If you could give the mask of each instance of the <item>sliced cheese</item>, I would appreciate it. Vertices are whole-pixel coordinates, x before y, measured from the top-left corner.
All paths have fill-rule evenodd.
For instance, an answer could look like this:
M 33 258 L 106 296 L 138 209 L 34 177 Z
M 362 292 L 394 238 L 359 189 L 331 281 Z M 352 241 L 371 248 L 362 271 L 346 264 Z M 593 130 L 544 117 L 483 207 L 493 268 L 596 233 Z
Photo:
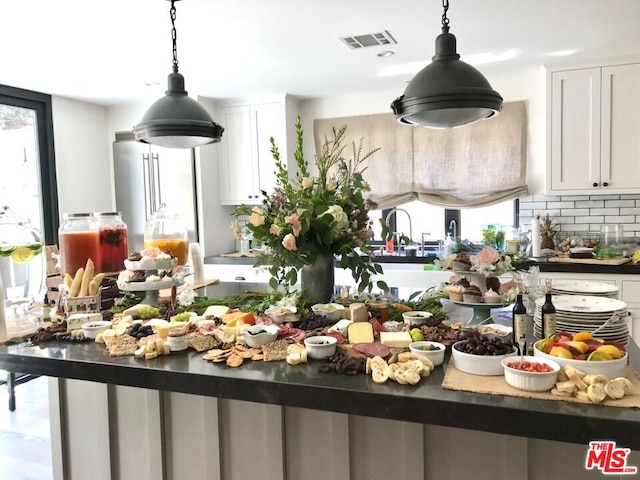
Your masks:
M 229 312 L 230 308 L 226 306 L 216 305 L 210 305 L 205 311 L 203 315 L 206 319 L 221 318 Z
M 412 338 L 408 332 L 380 332 L 380 343 L 389 347 L 396 347 L 405 348 L 409 346 L 412 342 Z
M 347 333 L 348 339 L 350 344 L 363 343 L 374 343 L 374 335 L 373 326 L 368 322 L 356 322 L 349 325 L 347 329 Z
M 80 329 L 82 329 L 82 325 L 91 322 L 104 320 L 101 313 L 77 313 L 70 315 L 67 319 L 67 330 L 70 331 Z
M 221 317 L 223 323 L 229 326 L 235 326 L 238 324 L 248 324 L 252 325 L 255 324 L 255 318 L 252 312 L 234 312 L 232 313 L 227 313 Z
M 349 317 L 352 321 L 357 322 L 368 322 L 369 319 L 367 307 L 364 303 L 354 303 L 349 306 L 350 317 Z

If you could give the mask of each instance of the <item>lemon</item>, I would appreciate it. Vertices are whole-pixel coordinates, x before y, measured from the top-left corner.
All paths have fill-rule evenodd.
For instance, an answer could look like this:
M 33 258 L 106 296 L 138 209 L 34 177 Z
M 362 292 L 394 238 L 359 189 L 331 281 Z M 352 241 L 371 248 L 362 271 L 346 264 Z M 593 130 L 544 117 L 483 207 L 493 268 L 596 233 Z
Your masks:
M 592 352 L 587 359 L 589 361 L 607 361 L 615 359 L 608 353 L 603 351 L 599 351 L 597 350 L 593 352 Z
M 35 255 L 33 251 L 27 247 L 22 246 L 16 248 L 10 255 L 10 257 L 15 263 L 22 264 L 29 262 Z

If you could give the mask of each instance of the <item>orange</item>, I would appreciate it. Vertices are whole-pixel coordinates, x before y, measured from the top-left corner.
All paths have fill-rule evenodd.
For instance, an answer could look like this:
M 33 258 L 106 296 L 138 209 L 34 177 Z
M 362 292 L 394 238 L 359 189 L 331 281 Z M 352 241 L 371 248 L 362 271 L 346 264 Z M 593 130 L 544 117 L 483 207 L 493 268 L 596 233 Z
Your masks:
M 588 340 L 593 338 L 592 334 L 589 332 L 580 332 L 575 334 L 574 333 L 572 340 L 575 341 L 581 341 Z

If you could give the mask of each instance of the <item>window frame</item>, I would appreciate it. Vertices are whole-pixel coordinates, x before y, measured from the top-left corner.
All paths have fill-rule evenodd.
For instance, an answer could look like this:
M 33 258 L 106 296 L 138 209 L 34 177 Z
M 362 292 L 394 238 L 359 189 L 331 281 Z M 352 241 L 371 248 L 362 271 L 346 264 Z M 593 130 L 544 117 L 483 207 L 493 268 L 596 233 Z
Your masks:
M 45 244 L 50 245 L 57 244 L 58 240 L 59 214 L 55 154 L 53 126 L 52 104 L 51 95 L 0 84 L 0 104 L 30 109 L 36 111 L 36 123 L 38 142 L 39 166 L 41 197 L 41 205 L 43 217 L 43 235 Z

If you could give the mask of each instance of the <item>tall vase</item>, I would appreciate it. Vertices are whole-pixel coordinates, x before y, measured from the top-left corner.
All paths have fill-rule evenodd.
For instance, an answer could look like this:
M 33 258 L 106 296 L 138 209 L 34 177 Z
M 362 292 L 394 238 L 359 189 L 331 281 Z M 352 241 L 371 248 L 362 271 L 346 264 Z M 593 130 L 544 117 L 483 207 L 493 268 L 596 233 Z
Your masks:
M 301 270 L 301 285 L 305 296 L 311 300 L 313 304 L 320 303 L 328 303 L 333 295 L 334 289 L 334 256 L 330 255 L 319 255 L 314 265 L 304 265 Z

